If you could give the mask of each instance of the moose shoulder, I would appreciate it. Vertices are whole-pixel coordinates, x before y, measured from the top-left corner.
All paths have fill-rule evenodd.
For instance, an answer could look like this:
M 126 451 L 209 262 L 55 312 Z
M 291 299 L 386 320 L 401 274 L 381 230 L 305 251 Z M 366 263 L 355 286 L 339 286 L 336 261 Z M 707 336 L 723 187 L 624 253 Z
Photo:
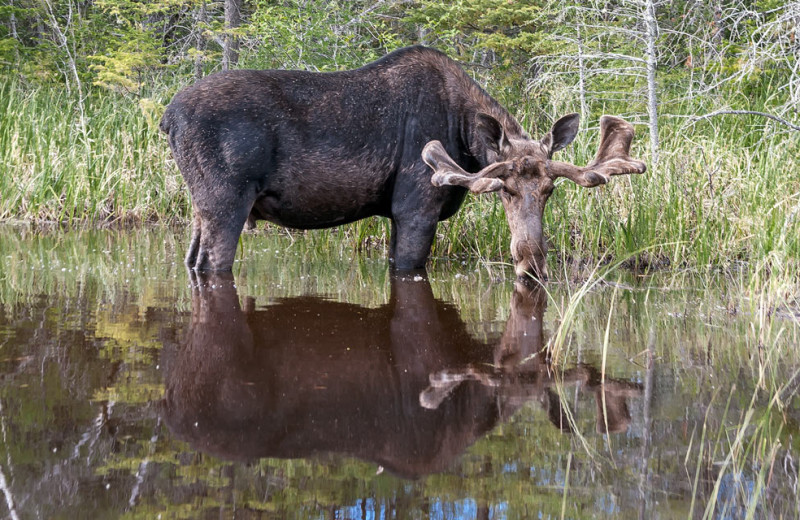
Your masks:
M 578 130 L 578 116 L 573 114 L 558 120 L 543 140 L 532 139 L 512 116 L 473 81 L 458 64 L 440 52 L 419 46 L 399 50 L 357 70 L 326 73 L 275 70 L 263 71 L 244 70 L 216 73 L 177 93 L 160 122 L 191 194 L 194 217 L 186 265 L 197 270 L 231 270 L 241 229 L 248 220 L 264 219 L 284 226 L 303 229 L 332 227 L 377 214 L 392 219 L 390 259 L 398 270 L 424 268 L 438 223 L 456 213 L 468 190 L 479 193 L 499 190 L 512 233 L 512 255 L 518 276 L 545 276 L 545 243 L 542 233 L 542 213 L 556 177 L 564 176 L 585 187 L 606 183 L 611 175 L 644 172 L 645 165 L 628 157 L 633 127 L 621 119 L 605 116 L 601 121 L 602 139 L 597 157 L 587 168 L 551 161 L 552 154 L 570 144 Z

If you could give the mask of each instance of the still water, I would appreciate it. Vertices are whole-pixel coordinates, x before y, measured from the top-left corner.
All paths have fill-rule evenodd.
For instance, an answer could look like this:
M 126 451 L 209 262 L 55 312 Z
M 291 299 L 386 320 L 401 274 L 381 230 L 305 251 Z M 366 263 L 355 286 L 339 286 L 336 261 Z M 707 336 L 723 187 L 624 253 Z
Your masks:
M 550 284 L 545 292 L 516 287 L 506 271 L 472 262 L 436 260 L 426 276 L 391 277 L 382 255 L 355 254 L 316 236 L 247 235 L 232 276 L 191 277 L 181 265 L 186 233 L 161 230 L 30 233 L 24 229 L 0 228 L 0 514 L 9 518 L 527 519 L 532 518 L 798 518 L 798 389 L 800 327 L 791 317 L 765 316 L 732 295 L 735 279 L 700 288 L 687 279 L 640 277 L 615 272 L 582 295 L 579 285 Z

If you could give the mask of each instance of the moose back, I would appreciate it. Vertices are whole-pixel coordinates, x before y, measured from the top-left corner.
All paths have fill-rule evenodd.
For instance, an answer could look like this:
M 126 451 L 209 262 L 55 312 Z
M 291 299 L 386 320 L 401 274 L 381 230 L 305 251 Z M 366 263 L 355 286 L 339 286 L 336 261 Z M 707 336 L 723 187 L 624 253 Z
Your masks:
M 541 140 L 532 139 L 509 113 L 466 74 L 457 63 L 438 51 L 419 46 L 401 49 L 357 70 L 323 73 L 277 70 L 241 70 L 216 73 L 177 93 L 160 122 L 192 197 L 193 219 L 191 239 L 185 262 L 193 270 L 231 270 L 239 237 L 245 223 L 261 219 L 297 229 L 332 227 L 375 215 L 391 218 L 390 262 L 399 270 L 424 268 L 439 222 L 455 214 L 469 189 L 472 193 L 500 192 L 512 235 L 511 251 L 518 277 L 545 276 L 545 242 L 542 232 L 542 214 L 557 177 L 565 177 L 587 188 L 603 184 L 613 175 L 644 172 L 645 165 L 628 157 L 633 131 L 632 125 L 610 115 L 601 119 L 601 142 L 596 159 L 585 168 L 551 160 L 553 153 L 567 146 L 578 133 L 577 113 L 560 118 Z

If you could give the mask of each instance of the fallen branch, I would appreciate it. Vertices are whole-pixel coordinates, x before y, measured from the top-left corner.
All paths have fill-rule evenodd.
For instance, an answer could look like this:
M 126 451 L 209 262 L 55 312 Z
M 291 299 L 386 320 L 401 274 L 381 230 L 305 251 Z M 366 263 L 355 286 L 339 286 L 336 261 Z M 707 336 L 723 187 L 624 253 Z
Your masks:
M 721 115 L 755 115 L 771 119 L 789 127 L 796 131 L 800 131 L 800 126 L 799 126 L 779 117 L 765 112 L 741 110 L 721 110 L 703 115 L 694 117 L 692 121 L 697 121 Z

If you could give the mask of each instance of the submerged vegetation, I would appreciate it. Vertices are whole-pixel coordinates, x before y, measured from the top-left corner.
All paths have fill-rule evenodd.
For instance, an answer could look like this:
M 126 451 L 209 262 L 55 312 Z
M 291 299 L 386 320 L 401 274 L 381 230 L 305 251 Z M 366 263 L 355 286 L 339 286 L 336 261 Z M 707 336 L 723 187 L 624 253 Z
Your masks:
M 597 144 L 597 120 L 604 112 L 621 115 L 636 123 L 638 136 L 631 155 L 648 160 L 648 173 L 589 190 L 561 181 L 546 210 L 545 231 L 551 240 L 550 271 L 558 278 L 582 280 L 597 263 L 618 262 L 638 270 L 669 268 L 677 273 L 722 271 L 754 295 L 765 289 L 788 314 L 796 316 L 800 265 L 800 135 L 795 126 L 800 89 L 796 40 L 798 2 L 789 1 L 720 1 L 711 5 L 682 1 L 622 1 L 610 6 L 592 2 L 464 0 L 455 3 L 378 1 L 228 2 L 243 14 L 236 26 L 225 23 L 223 2 L 163 1 L 142 4 L 111 0 L 89 4 L 18 1 L 0 12 L 0 110 L 0 219 L 80 226 L 151 222 L 186 222 L 190 213 L 188 194 L 157 125 L 164 107 L 177 89 L 224 66 L 332 70 L 360 66 L 400 46 L 417 43 L 435 46 L 454 57 L 534 135 L 542 134 L 556 116 L 580 111 L 584 130 L 561 157 L 580 165 L 592 160 Z M 502 206 L 494 196 L 471 197 L 456 217 L 440 225 L 433 256 L 478 257 L 488 264 L 507 261 L 509 235 Z M 340 241 L 346 249 L 384 246 L 389 226 L 379 219 L 369 219 L 343 228 L 303 233 L 315 241 Z

